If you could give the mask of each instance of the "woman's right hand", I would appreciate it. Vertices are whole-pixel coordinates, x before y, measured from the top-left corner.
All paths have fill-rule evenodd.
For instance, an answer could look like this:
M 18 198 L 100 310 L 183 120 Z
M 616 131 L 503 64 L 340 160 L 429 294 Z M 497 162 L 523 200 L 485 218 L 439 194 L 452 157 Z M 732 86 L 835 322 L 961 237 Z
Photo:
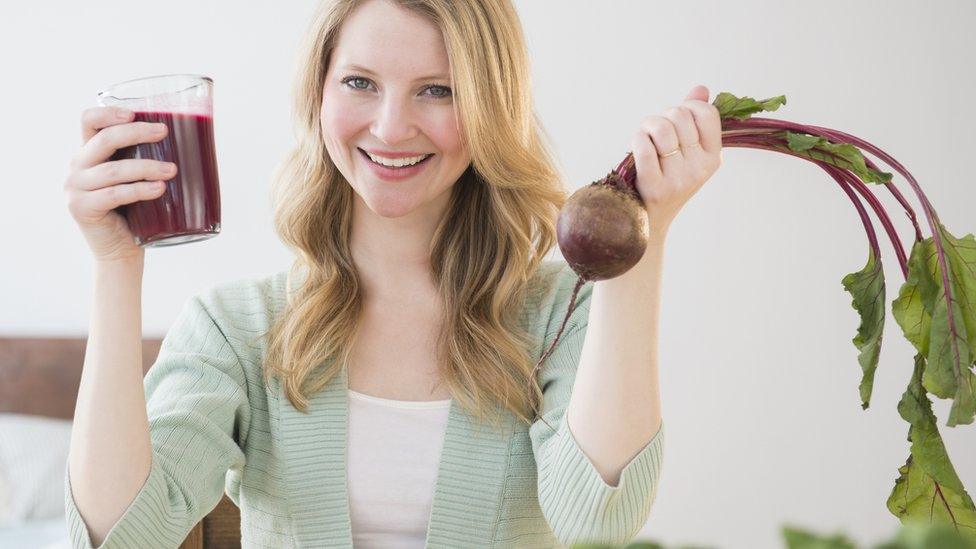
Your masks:
M 134 112 L 114 107 L 94 107 L 85 110 L 81 117 L 82 147 L 72 158 L 64 185 L 68 208 L 81 230 L 96 261 L 105 262 L 144 258 L 144 249 L 137 245 L 125 218 L 113 209 L 136 201 L 156 199 L 165 192 L 165 180 L 172 179 L 176 173 L 176 164 L 148 159 L 111 160 L 112 155 L 121 148 L 142 143 L 158 142 L 166 136 L 167 126 L 161 123 L 133 122 Z

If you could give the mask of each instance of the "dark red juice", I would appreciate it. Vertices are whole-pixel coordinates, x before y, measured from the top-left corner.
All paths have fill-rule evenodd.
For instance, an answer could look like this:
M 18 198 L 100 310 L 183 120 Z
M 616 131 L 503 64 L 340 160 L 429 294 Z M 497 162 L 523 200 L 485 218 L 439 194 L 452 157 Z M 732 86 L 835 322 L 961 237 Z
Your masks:
M 158 142 L 139 144 L 121 149 L 113 155 L 112 160 L 145 158 L 175 163 L 179 169 L 177 175 L 166 183 L 168 189 L 159 197 L 152 200 L 144 200 L 124 205 L 115 210 L 125 217 L 139 246 L 164 246 L 185 243 L 213 237 L 220 232 L 220 205 L 219 184 L 214 141 L 212 116 L 194 114 L 136 111 L 134 120 L 166 124 L 169 129 L 166 137 Z

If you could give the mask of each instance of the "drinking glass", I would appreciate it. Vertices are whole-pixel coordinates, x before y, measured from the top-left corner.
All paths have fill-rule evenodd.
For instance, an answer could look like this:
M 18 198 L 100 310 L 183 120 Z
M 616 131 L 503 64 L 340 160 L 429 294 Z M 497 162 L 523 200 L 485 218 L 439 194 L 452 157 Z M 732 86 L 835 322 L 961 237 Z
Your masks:
M 153 143 L 143 143 L 119 149 L 110 160 L 148 158 L 177 164 L 177 174 L 166 182 L 166 191 L 157 198 L 123 205 L 115 210 L 125 217 L 138 245 L 142 247 L 162 247 L 199 241 L 215 237 L 220 231 L 220 200 L 218 172 L 215 150 L 212 111 L 213 80 L 206 76 L 190 74 L 174 74 L 140 78 L 116 84 L 98 93 L 98 104 L 102 106 L 116 106 L 135 111 L 134 120 L 167 124 L 168 132 L 164 139 Z

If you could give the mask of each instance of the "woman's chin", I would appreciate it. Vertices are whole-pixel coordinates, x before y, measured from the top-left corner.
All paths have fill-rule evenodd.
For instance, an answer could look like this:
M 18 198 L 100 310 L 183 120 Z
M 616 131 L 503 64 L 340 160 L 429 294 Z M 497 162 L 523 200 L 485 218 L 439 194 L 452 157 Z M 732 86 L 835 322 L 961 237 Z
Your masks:
M 369 210 L 376 215 L 387 218 L 396 218 L 404 216 L 415 210 L 416 204 L 411 200 L 396 199 L 395 197 L 372 197 L 369 199 L 365 200 L 366 205 Z

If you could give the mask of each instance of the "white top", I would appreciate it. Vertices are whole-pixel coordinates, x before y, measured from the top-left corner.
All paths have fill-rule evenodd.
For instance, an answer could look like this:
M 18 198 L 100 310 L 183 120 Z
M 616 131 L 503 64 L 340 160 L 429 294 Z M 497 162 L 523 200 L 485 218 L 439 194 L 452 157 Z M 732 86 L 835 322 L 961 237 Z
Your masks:
M 424 548 L 441 452 L 451 401 L 405 401 L 384 399 L 349 390 L 349 419 L 347 455 L 347 475 L 352 536 L 355 549 L 386 548 L 395 549 Z

